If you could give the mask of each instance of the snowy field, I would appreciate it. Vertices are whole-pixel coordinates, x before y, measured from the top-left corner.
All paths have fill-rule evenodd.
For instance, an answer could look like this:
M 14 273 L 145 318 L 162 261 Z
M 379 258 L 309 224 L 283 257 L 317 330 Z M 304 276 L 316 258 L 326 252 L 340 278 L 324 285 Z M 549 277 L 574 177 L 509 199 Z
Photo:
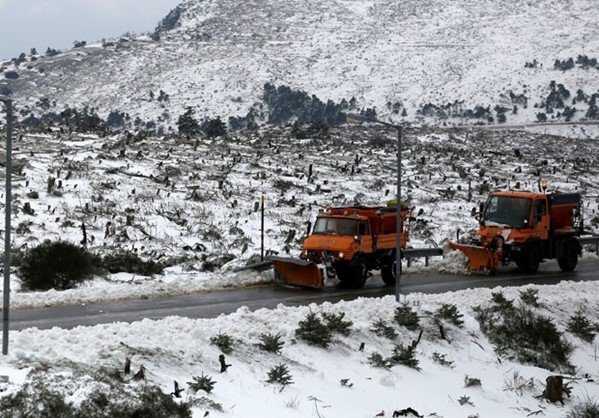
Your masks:
M 599 282 L 575 283 L 564 282 L 554 286 L 529 286 L 524 288 L 480 289 L 435 295 L 413 294 L 401 297 L 419 316 L 422 336 L 414 351 L 420 370 L 400 364 L 387 369 L 373 366 L 369 360 L 373 353 L 390 356 L 396 343 L 408 345 L 418 338 L 419 330 L 409 331 L 393 322 L 394 311 L 399 306 L 392 296 L 376 299 L 362 298 L 355 301 L 290 308 L 282 305 L 274 309 L 251 312 L 243 307 L 233 314 L 211 319 L 195 320 L 177 317 L 156 321 L 145 320 L 131 324 L 117 323 L 66 330 L 56 328 L 46 331 L 31 329 L 11 333 L 9 355 L 0 359 L 0 390 L 5 397 L 16 392 L 23 384 L 41 379 L 47 387 L 65 394 L 67 400 L 76 404 L 103 385 L 93 378 L 99 369 L 122 372 L 127 356 L 131 359 L 132 374 L 124 376 L 129 389 L 151 384 L 157 385 L 166 393 L 172 392 L 175 379 L 184 390 L 178 402 L 195 401 L 192 417 L 244 417 L 325 417 L 329 418 L 391 416 L 394 411 L 411 408 L 426 417 L 564 417 L 573 406 L 599 397 L 599 368 L 596 339 L 589 343 L 564 330 L 570 318 L 579 311 L 595 322 L 599 314 Z M 476 321 L 473 307 L 491 305 L 491 293 L 501 292 L 516 305 L 523 304 L 521 294 L 528 291 L 538 291 L 538 308 L 530 308 L 554 322 L 566 340 L 575 347 L 571 357 L 574 372 L 552 371 L 517 362 L 496 353 Z M 298 324 L 310 313 L 345 314 L 343 319 L 352 322 L 349 336 L 336 335 L 328 349 L 309 345 L 295 334 Z M 572 391 L 563 405 L 542 399 L 546 377 L 561 374 Z M 454 304 L 462 316 L 462 327 L 444 322 L 444 340 L 432 315 L 444 304 Z M 226 355 L 227 371 L 221 374 L 218 359 L 221 352 L 210 340 L 220 333 L 234 339 L 232 353 Z M 263 333 L 280 334 L 283 345 L 278 355 L 257 348 Z M 267 383 L 269 370 L 285 364 L 292 384 Z M 197 376 L 209 376 L 215 384 L 210 393 L 192 391 L 188 385 Z M 374 333 L 374 322 L 382 320 L 398 332 L 392 339 Z M 142 365 L 146 370 L 146 380 L 133 380 L 132 376 Z
M 570 317 L 581 312 L 595 325 L 599 311 L 597 283 L 563 283 L 553 286 L 529 286 L 538 292 L 539 304 L 532 310 L 550 319 L 573 347 L 570 370 L 550 370 L 520 363 L 496 353 L 475 319 L 475 306 L 491 304 L 492 292 L 502 292 L 518 306 L 523 288 L 469 290 L 438 295 L 412 294 L 401 298 L 418 314 L 423 335 L 414 352 L 420 370 L 398 364 L 387 369 L 374 366 L 370 359 L 375 352 L 390 357 L 396 344 L 410 345 L 419 335 L 392 321 L 398 305 L 392 297 L 291 308 L 281 305 L 277 309 L 252 312 L 246 309 L 214 319 L 195 320 L 172 317 L 157 321 L 146 320 L 130 324 L 118 323 L 72 329 L 28 330 L 10 333 L 10 353 L 0 361 L 0 392 L 7 397 L 38 378 L 76 404 L 101 385 L 94 378 L 99 370 L 122 370 L 126 357 L 132 360 L 132 373 L 145 366 L 146 380 L 126 380 L 129 388 L 157 384 L 165 394 L 172 391 L 174 379 L 185 389 L 178 402 L 192 401 L 193 416 L 254 417 L 370 417 L 410 408 L 427 417 L 563 417 L 575 404 L 598 398 L 596 345 L 567 332 Z M 328 137 L 303 140 L 299 147 L 287 130 L 273 130 L 213 141 L 143 137 L 43 134 L 26 134 L 17 140 L 15 157 L 23 169 L 14 178 L 14 248 L 24 251 L 46 240 L 82 241 L 81 223 L 86 225 L 88 250 L 101 254 L 125 248 L 145 258 L 169 262 L 164 274 L 146 277 L 122 273 L 99 276 L 69 291 L 28 292 L 21 289 L 17 274 L 12 275 L 11 307 L 18 308 L 173 295 L 204 290 L 273 282 L 272 272 L 233 272 L 260 254 L 258 202 L 263 194 L 266 202 L 265 250 L 268 254 L 297 255 L 308 220 L 329 204 L 380 204 L 395 194 L 395 132 L 353 127 L 331 131 Z M 415 247 L 443 246 L 444 240 L 477 227 L 469 213 L 491 189 L 507 187 L 534 190 L 539 179 L 547 180 L 553 189 L 582 193 L 587 229 L 596 233 L 598 220 L 596 142 L 524 132 L 420 131 L 407 132 L 403 156 L 405 197 L 415 214 L 410 244 Z M 296 335 L 298 324 L 310 313 L 343 314 L 352 324 L 349 336 L 338 335 L 327 349 L 311 346 Z M 548 375 L 562 374 L 573 391 L 564 406 L 540 398 Z M 463 327 L 446 324 L 443 339 L 433 314 L 445 304 L 454 305 L 463 316 Z M 220 374 L 218 359 L 220 351 L 210 340 L 221 333 L 234 338 L 233 351 L 225 357 L 231 368 Z M 278 355 L 256 348 L 263 333 L 280 334 L 283 346 Z M 283 386 L 267 382 L 269 369 L 285 364 L 294 383 Z M 216 382 L 212 393 L 193 393 L 188 383 L 198 376 L 210 376 Z M 455 254 L 431 265 L 430 270 L 465 271 Z M 398 332 L 393 339 L 375 334 L 372 327 L 380 319 Z M 48 191 L 48 177 L 55 177 L 55 188 Z M 589 247 L 583 257 L 596 258 Z M 24 213 L 25 202 L 33 212 Z M 424 269 L 416 263 L 412 271 Z

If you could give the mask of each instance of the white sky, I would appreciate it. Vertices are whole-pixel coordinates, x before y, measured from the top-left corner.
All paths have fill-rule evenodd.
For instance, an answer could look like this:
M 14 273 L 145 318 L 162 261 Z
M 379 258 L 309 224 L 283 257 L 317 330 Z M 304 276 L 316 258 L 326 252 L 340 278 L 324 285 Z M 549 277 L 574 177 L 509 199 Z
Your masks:
M 139 33 L 153 30 L 158 22 L 183 0 L 0 0 L 0 60 L 16 57 L 22 52 L 29 53 L 33 46 L 40 52 L 44 52 L 49 47 L 57 49 L 65 49 L 73 46 L 73 41 L 85 41 L 89 43 L 106 38 L 119 36 L 128 31 Z

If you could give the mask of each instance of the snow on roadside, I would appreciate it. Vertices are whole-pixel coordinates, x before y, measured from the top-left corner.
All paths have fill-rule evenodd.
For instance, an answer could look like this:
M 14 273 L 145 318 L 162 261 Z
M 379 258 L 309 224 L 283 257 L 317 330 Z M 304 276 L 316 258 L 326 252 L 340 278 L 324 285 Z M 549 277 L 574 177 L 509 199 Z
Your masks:
M 389 370 L 376 368 L 369 364 L 368 357 L 376 352 L 386 356 L 391 354 L 393 342 L 371 332 L 372 324 L 380 318 L 391 325 L 397 304 L 393 296 L 298 307 L 279 306 L 273 310 L 261 309 L 253 312 L 246 308 L 212 319 L 190 319 L 177 317 L 128 323 L 114 323 L 68 330 L 57 328 L 47 330 L 29 329 L 11 333 L 10 355 L 0 358 L 0 376 L 7 376 L 9 381 L 0 384 L 5 395 L 13 393 L 25 382 L 37 374 L 72 376 L 70 387 L 82 385 L 75 393 L 83 394 L 93 389 L 93 380 L 75 377 L 98 369 L 121 370 L 126 356 L 131 356 L 133 372 L 142 365 L 146 366 L 148 383 L 158 384 L 166 394 L 171 391 L 173 379 L 187 387 L 193 376 L 209 375 L 217 382 L 212 394 L 184 392 L 185 399 L 204 396 L 222 405 L 224 412 L 210 411 L 211 416 L 254 418 L 269 415 L 283 418 L 316 416 L 318 411 L 325 417 L 371 417 L 382 410 L 390 417 L 394 410 L 410 407 L 427 417 L 434 414 L 448 418 L 470 416 L 525 416 L 539 410 L 547 417 L 562 417 L 567 407 L 581 400 L 599 398 L 599 374 L 595 355 L 596 345 L 583 342 L 569 333 L 564 334 L 576 347 L 572 358 L 577 371 L 577 376 L 566 376 L 573 385 L 572 397 L 565 399 L 566 407 L 538 399 L 549 371 L 499 358 L 480 330 L 472 310 L 474 306 L 489 303 L 492 292 L 501 292 L 509 299 L 519 300 L 520 292 L 529 289 L 537 290 L 540 304 L 539 312 L 548 317 L 563 331 L 571 315 L 581 309 L 592 319 L 599 316 L 599 282 L 563 282 L 556 285 L 519 288 L 474 289 L 433 295 L 414 293 L 401 298 L 419 314 L 424 333 L 415 350 L 421 371 L 397 365 Z M 353 323 L 351 336 L 339 338 L 327 349 L 309 346 L 295 335 L 298 324 L 310 312 L 343 313 Z M 438 329 L 430 316 L 444 304 L 454 304 L 463 315 L 464 327 L 446 326 L 446 339 L 439 338 Z M 218 334 L 227 334 L 235 340 L 234 351 L 225 358 L 231 366 L 226 373 L 220 373 L 218 363 L 219 350 L 209 339 Z M 284 388 L 266 382 L 268 369 L 280 364 L 287 364 L 294 383 Z M 266 353 L 255 346 L 263 333 L 280 334 L 284 345 L 279 355 Z M 398 343 L 409 344 L 417 338 L 418 332 L 399 327 Z M 517 377 L 533 383 L 517 391 L 509 386 Z M 481 380 L 481 386 L 468 387 L 464 384 L 466 376 Z M 195 407 L 194 417 L 204 416 L 205 408 Z M 449 363 L 444 365 L 433 359 L 440 356 Z

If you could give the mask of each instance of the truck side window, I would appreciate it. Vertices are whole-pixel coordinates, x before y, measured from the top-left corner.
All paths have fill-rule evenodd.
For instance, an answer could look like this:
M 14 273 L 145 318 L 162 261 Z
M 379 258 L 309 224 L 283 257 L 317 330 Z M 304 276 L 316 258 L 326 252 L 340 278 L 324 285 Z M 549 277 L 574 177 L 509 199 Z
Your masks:
M 539 200 L 537 201 L 536 210 L 536 215 L 538 216 L 542 216 L 546 215 L 547 211 L 546 210 L 546 205 L 544 200 Z
M 368 235 L 370 234 L 369 230 L 369 226 L 367 222 L 363 221 L 361 221 L 359 225 L 359 235 Z

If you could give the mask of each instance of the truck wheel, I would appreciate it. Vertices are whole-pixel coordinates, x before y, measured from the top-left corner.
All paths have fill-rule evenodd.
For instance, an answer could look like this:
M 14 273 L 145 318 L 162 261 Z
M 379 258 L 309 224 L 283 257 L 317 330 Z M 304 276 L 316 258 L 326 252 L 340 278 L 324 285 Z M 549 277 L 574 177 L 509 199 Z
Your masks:
M 541 258 L 540 249 L 538 244 L 530 244 L 526 246 L 522 256 L 517 262 L 518 267 L 524 272 L 533 274 L 537 272 L 538 270 Z
M 395 255 L 392 260 L 390 258 L 390 264 L 386 264 L 381 266 L 381 276 L 384 283 L 388 286 L 395 285 L 396 281 L 396 276 L 395 272 L 396 262 Z
M 574 270 L 577 264 L 578 260 L 578 251 L 577 244 L 573 241 L 569 241 L 566 245 L 565 250 L 561 257 L 558 258 L 558 264 L 561 270 L 565 272 L 569 272 Z
M 366 281 L 368 274 L 368 270 L 366 265 L 364 261 L 360 258 L 356 258 L 350 262 L 346 265 L 341 268 L 336 268 L 337 274 L 342 286 L 350 288 L 358 289 L 363 287 Z

